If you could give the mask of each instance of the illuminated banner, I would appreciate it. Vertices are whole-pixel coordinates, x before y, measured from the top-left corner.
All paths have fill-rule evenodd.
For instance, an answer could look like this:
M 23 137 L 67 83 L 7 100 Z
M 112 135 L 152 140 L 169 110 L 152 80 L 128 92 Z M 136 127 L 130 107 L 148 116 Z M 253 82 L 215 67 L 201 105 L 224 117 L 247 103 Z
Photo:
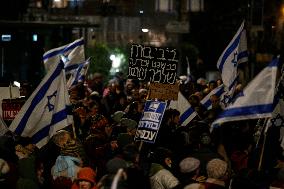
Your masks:
M 139 140 L 150 143 L 154 143 L 158 133 L 159 129 L 166 107 L 166 103 L 164 102 L 147 100 L 145 104 L 145 106 L 143 114 L 139 122 L 136 133 L 135 138 L 136 141 Z
M 146 46 L 133 44 L 131 48 L 130 56 L 129 60 L 128 79 L 137 79 L 141 81 L 147 81 L 159 83 L 174 84 L 176 80 L 177 70 L 177 65 L 179 57 L 177 50 L 173 48 L 165 48 Z

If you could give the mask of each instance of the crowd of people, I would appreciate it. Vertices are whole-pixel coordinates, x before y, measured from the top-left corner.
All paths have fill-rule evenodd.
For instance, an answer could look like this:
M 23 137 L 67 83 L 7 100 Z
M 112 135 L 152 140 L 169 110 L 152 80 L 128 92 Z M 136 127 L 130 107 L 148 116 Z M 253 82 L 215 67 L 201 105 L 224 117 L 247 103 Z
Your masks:
M 122 74 L 117 74 L 110 80 L 106 82 L 101 74 L 95 73 L 93 79 L 72 87 L 69 91 L 73 114 L 74 124 L 56 133 L 45 146 L 40 149 L 33 145 L 31 139 L 17 136 L 10 133 L 0 137 L 0 188 L 15 189 L 126 189 L 190 189 L 194 188 L 215 189 L 229 188 L 234 189 L 246 188 L 257 189 L 273 187 L 278 188 L 284 188 L 284 168 L 282 150 L 278 141 L 280 131 L 272 127 L 267 134 L 268 139 L 263 146 L 263 138 L 256 134 L 260 120 L 229 122 L 210 132 L 210 125 L 222 110 L 219 97 L 215 95 L 211 96 L 212 108 L 208 110 L 203 107 L 200 101 L 215 88 L 222 84 L 221 80 L 207 82 L 204 78 L 182 77 L 178 80 L 181 93 L 185 96 L 198 115 L 187 126 L 180 126 L 179 121 L 180 111 L 169 108 L 165 111 L 156 140 L 154 144 L 134 140 L 137 127 L 143 111 L 149 88 L 148 84 L 131 79 L 125 79 Z M 241 91 L 241 84 L 236 88 Z M 265 147 L 262 159 L 261 152 Z

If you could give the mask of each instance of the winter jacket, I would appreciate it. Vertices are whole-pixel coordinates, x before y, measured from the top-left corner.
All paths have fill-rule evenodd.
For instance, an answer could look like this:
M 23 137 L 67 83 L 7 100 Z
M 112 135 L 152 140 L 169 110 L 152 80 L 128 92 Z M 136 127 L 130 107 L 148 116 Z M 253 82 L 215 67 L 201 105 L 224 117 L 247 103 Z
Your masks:
M 179 183 L 178 179 L 168 170 L 166 169 L 161 165 L 156 163 L 152 163 L 151 166 L 150 171 L 150 175 L 149 173 L 150 179 L 151 189 L 171 189 L 177 186 Z

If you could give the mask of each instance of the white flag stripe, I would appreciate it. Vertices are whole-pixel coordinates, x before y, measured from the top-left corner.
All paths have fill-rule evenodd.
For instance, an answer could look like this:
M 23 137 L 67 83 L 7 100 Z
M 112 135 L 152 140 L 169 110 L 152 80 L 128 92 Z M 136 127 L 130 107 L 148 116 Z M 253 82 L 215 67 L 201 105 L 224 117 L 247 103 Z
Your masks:
M 270 117 L 272 116 L 272 113 L 275 106 L 275 91 L 277 68 L 279 60 L 278 58 L 274 60 L 255 77 L 246 87 L 242 93 L 240 93 L 238 98 L 219 115 L 217 119 L 213 122 L 213 126 L 224 122 L 241 120 L 250 119 Z
M 191 106 L 187 99 L 183 96 L 181 92 L 179 92 L 178 95 L 178 100 L 176 101 L 171 101 L 169 107 L 170 108 L 177 109 L 180 113 L 180 123 L 182 126 L 186 126 L 197 114 L 193 108 Z
M 223 84 L 219 86 L 214 89 L 199 102 L 208 110 L 209 109 L 211 109 L 212 105 L 210 98 L 213 95 L 217 95 L 219 98 L 224 92 L 224 86 Z
M 66 86 L 66 82 L 64 69 L 64 65 L 62 62 L 58 64 L 54 64 L 51 70 L 47 74 L 37 88 L 32 94 L 23 106 L 11 124 L 9 129 L 13 132 L 24 137 L 31 137 L 34 143 L 40 148 L 56 131 L 65 127 L 73 123 L 68 118 L 69 107 L 70 105 L 68 94 Z
M 85 39 L 81 38 L 69 44 L 53 49 L 50 50 L 45 53 L 44 52 L 43 59 L 46 71 L 47 70 L 49 70 L 52 64 L 57 63 L 59 63 L 62 55 L 65 56 L 67 60 L 66 61 L 65 67 L 68 67 L 72 65 L 77 63 L 82 62 L 85 60 L 84 44 L 84 40 Z

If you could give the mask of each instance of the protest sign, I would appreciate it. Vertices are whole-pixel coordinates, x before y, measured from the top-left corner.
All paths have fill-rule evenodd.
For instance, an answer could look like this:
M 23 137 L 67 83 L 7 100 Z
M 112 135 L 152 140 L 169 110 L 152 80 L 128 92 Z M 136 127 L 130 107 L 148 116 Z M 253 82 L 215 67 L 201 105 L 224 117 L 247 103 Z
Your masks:
M 145 104 L 145 106 L 143 114 L 139 122 L 136 133 L 135 138 L 136 141 L 140 140 L 146 142 L 150 143 L 154 143 L 158 133 L 159 129 L 166 107 L 166 103 L 164 102 L 147 100 Z
M 133 44 L 131 48 L 130 56 L 129 60 L 128 79 L 137 79 L 141 81 L 148 81 L 152 82 L 161 83 L 174 84 L 176 80 L 177 70 L 177 65 L 179 56 L 176 49 L 167 47 L 168 48 L 155 47 Z
M 167 100 L 177 100 L 178 97 L 179 87 L 177 82 L 175 85 L 159 83 L 151 83 L 149 89 L 149 99 Z

